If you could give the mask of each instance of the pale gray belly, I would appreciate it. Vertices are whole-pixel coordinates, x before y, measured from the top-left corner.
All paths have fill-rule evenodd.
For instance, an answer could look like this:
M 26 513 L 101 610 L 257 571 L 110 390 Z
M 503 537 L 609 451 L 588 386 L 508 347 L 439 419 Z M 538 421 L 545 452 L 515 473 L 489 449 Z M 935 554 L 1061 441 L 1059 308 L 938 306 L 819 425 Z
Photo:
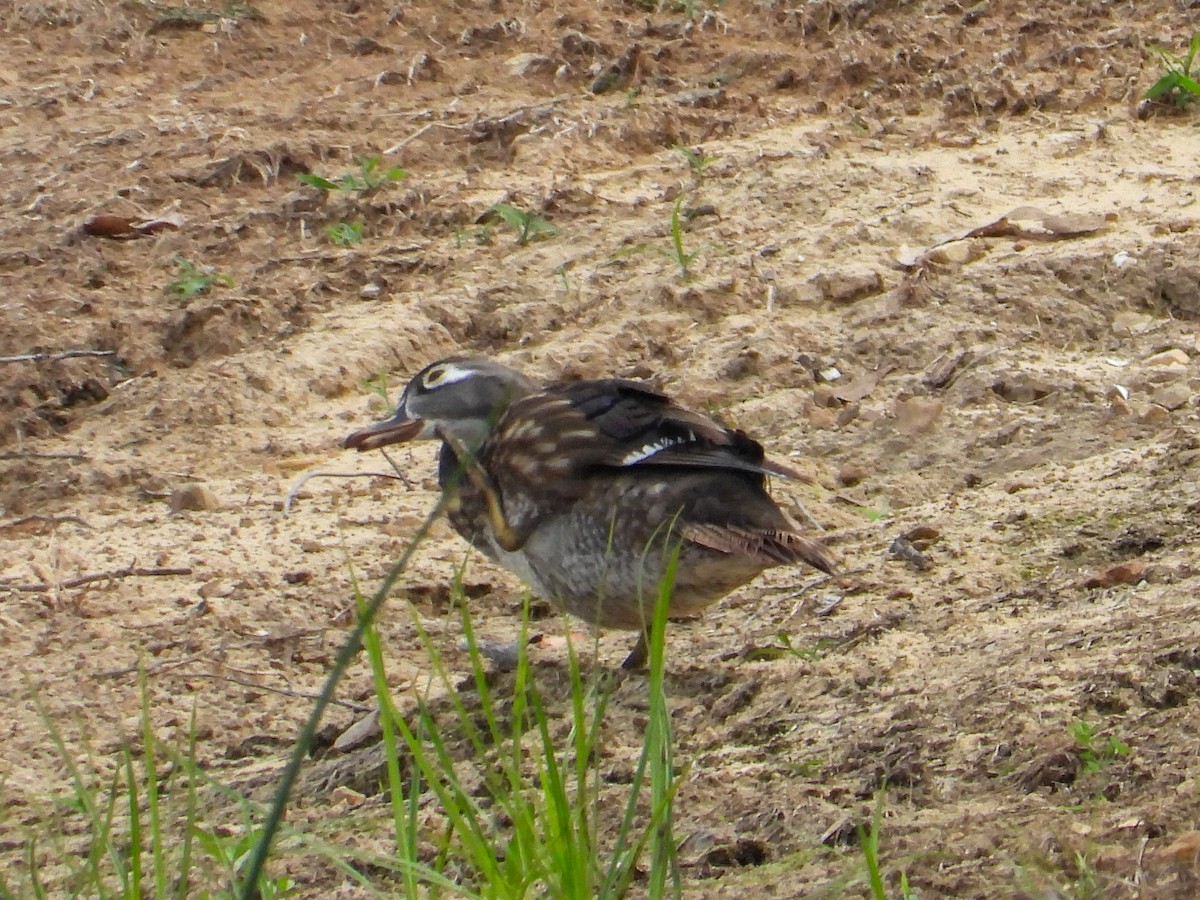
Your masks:
M 610 539 L 610 529 L 597 527 L 595 517 L 568 514 L 539 528 L 516 554 L 496 549 L 495 558 L 528 584 L 533 592 L 569 613 L 601 627 L 640 630 L 650 623 L 677 539 L 669 534 L 654 536 L 635 547 Z M 668 610 L 672 618 L 696 615 L 761 572 L 763 567 L 742 558 L 683 542 Z

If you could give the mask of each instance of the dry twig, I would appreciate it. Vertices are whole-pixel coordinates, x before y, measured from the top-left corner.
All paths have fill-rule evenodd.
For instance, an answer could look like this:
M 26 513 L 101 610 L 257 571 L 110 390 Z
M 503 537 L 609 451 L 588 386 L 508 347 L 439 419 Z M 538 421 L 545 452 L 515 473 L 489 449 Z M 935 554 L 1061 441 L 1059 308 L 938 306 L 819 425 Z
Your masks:
M 89 457 L 80 453 L 43 453 L 28 451 L 5 451 L 0 453 L 0 460 L 35 459 L 74 461 L 86 461 Z
M 65 580 L 56 584 L 49 583 L 27 584 L 0 583 L 0 589 L 18 592 L 40 593 L 60 589 L 70 589 L 98 582 L 117 580 L 128 577 L 147 577 L 191 575 L 193 570 L 187 567 L 178 568 L 158 567 L 140 568 L 132 565 L 124 569 L 101 573 L 94 573 Z
M 6 522 L 0 523 L 0 530 L 16 529 L 33 522 L 49 525 L 53 525 L 70 522 L 89 529 L 92 527 L 79 516 L 71 515 L 52 516 L 44 515 L 29 515 Z
M 116 351 L 110 350 L 100 350 L 83 349 L 65 351 L 58 353 L 39 353 L 0 357 L 0 364 L 8 363 L 35 362 L 47 361 L 54 362 L 71 358 L 86 357 L 107 357 L 116 355 Z

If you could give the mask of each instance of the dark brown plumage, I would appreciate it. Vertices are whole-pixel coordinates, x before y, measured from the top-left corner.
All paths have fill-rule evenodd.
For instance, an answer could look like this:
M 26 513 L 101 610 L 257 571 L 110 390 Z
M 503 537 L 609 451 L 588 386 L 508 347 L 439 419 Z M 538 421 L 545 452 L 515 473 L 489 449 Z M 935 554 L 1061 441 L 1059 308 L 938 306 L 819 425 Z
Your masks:
M 439 482 L 456 490 L 447 511 L 452 525 L 470 543 L 523 578 L 537 594 L 597 626 L 643 631 L 643 640 L 627 662 L 637 663 L 670 556 L 678 545 L 679 561 L 669 612 L 672 617 L 694 615 L 769 567 L 804 562 L 828 573 L 834 570 L 834 558 L 821 542 L 800 532 L 766 493 L 766 476 L 796 474 L 766 459 L 761 445 L 744 433 L 681 406 L 641 383 L 616 379 L 561 382 L 540 387 L 516 371 L 489 360 L 454 358 L 429 365 L 407 385 L 393 419 L 351 435 L 345 445 L 362 450 L 411 439 L 440 439 Z

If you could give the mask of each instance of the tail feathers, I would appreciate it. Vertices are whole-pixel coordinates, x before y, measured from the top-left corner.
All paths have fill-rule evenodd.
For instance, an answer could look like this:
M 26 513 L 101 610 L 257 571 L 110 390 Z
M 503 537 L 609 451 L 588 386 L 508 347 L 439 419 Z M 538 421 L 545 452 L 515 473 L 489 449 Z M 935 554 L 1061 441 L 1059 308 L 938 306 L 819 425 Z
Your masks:
M 836 574 L 837 566 L 833 553 L 821 542 L 792 531 L 778 530 L 759 530 L 707 524 L 691 524 L 682 529 L 683 539 L 714 550 L 746 557 L 766 566 L 804 562 L 827 574 Z

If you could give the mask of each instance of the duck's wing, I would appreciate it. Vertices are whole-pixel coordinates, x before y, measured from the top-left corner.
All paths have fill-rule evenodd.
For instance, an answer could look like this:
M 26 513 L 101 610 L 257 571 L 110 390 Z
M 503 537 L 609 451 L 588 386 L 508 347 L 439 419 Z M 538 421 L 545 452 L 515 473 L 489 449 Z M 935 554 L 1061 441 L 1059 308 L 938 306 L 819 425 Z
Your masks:
M 501 496 L 505 517 L 519 531 L 526 534 L 545 516 L 581 499 L 588 491 L 604 491 L 603 477 L 653 468 L 671 480 L 694 474 L 723 472 L 745 481 L 752 490 L 761 490 L 766 475 L 799 476 L 791 470 L 766 460 L 762 446 L 740 430 L 730 429 L 705 415 L 682 407 L 663 394 L 637 382 L 618 379 L 561 382 L 513 402 L 502 415 L 480 454 L 480 461 Z
M 665 395 L 637 382 L 618 379 L 605 379 L 554 385 L 547 393 L 560 395 L 593 431 L 593 441 L 586 465 L 610 468 L 626 468 L 640 466 L 667 466 L 686 469 L 722 469 L 763 476 L 803 477 L 793 470 L 766 459 L 762 446 L 740 430 L 729 428 L 706 415 L 680 406 Z

